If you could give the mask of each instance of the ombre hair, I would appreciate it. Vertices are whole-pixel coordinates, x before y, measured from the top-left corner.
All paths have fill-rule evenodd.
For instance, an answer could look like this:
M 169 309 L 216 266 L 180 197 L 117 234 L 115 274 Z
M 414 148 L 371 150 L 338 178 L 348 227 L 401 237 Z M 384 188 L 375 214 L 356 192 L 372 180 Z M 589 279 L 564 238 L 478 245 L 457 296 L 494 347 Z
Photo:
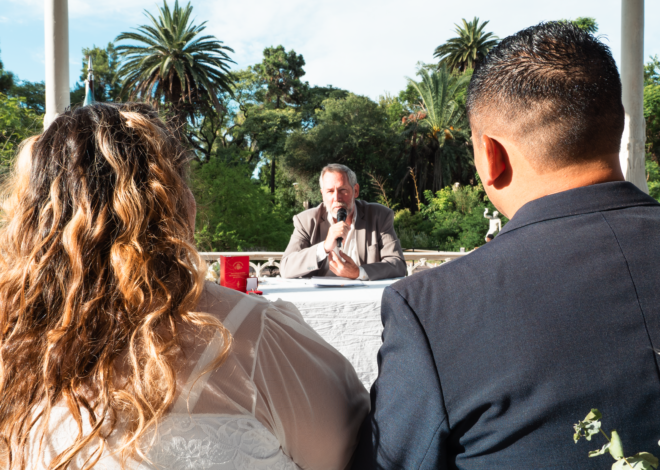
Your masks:
M 42 134 L 27 140 L 22 146 L 9 181 L 1 213 L 0 238 L 0 449 L 5 468 L 26 468 L 29 443 L 37 433 L 40 453 L 54 405 L 66 406 L 79 428 L 73 444 L 50 462 L 50 468 L 64 468 L 92 448 L 84 467 L 92 467 L 103 453 L 109 435 L 122 422 L 124 438 L 119 449 L 125 463 L 129 457 L 145 457 L 140 439 L 154 426 L 172 404 L 176 391 L 176 361 L 182 356 L 181 326 L 222 333 L 226 347 L 211 367 L 219 366 L 228 353 L 232 337 L 216 318 L 194 311 L 203 288 L 205 266 L 192 243 L 191 196 L 185 180 L 189 157 L 167 125 L 161 121 L 151 107 L 139 104 L 96 104 L 62 114 Z

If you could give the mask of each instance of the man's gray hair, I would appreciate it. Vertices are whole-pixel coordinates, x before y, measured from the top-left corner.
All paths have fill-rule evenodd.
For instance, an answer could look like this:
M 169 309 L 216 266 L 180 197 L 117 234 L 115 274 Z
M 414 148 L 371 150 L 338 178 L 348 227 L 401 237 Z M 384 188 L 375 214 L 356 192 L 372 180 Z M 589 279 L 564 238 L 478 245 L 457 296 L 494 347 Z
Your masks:
M 340 164 L 327 164 L 322 170 L 320 175 L 319 182 L 321 189 L 323 188 L 322 178 L 326 172 L 339 172 L 343 173 L 347 176 L 349 184 L 353 189 L 357 183 L 357 178 L 355 173 L 351 169 L 344 165 Z

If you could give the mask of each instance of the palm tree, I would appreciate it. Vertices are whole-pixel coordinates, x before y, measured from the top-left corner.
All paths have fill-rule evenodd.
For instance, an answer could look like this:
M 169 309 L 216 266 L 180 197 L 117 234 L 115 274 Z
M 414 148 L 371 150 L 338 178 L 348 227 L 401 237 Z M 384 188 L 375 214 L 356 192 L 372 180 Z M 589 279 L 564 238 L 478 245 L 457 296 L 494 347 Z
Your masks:
M 464 108 L 457 100 L 471 78 L 467 75 L 458 76 L 452 75 L 444 63 L 439 70 L 430 73 L 422 67 L 418 72 L 422 79 L 419 83 L 409 78 L 409 82 L 415 89 L 421 98 L 420 111 L 416 114 L 421 126 L 421 130 L 432 141 L 432 145 L 435 150 L 433 165 L 433 191 L 437 191 L 450 183 L 444 175 L 450 175 L 453 168 L 457 162 L 452 161 L 446 156 L 444 151 L 445 143 L 450 140 L 460 139 L 467 141 L 469 137 L 467 130 L 468 125 Z
M 183 125 L 187 118 L 192 118 L 196 109 L 208 102 L 212 102 L 219 113 L 223 110 L 217 96 L 219 91 L 223 90 L 232 94 L 233 77 L 227 64 L 235 62 L 229 58 L 226 51 L 235 52 L 213 36 L 198 36 L 206 27 L 204 22 L 196 26 L 191 19 L 192 7 L 189 2 L 183 9 L 175 0 L 174 9 L 170 10 L 166 0 L 157 19 L 145 10 L 145 15 L 151 20 L 151 24 L 138 27 L 136 32 L 126 32 L 119 35 L 114 41 L 132 41 L 142 45 L 127 44 L 118 46 L 116 50 L 121 54 L 124 61 L 118 73 L 123 80 L 122 95 L 126 92 L 131 99 L 143 100 L 157 106 L 166 103 L 170 105 L 175 118 L 179 125 Z
M 437 47 L 434 53 L 434 57 L 440 59 L 439 65 L 446 64 L 451 71 L 464 71 L 470 68 L 474 68 L 476 64 L 484 58 L 488 53 L 500 40 L 491 33 L 484 33 L 483 29 L 490 21 L 485 21 L 479 26 L 479 18 L 475 17 L 471 23 L 462 18 L 463 26 L 455 25 L 458 36 L 450 39 L 444 44 Z

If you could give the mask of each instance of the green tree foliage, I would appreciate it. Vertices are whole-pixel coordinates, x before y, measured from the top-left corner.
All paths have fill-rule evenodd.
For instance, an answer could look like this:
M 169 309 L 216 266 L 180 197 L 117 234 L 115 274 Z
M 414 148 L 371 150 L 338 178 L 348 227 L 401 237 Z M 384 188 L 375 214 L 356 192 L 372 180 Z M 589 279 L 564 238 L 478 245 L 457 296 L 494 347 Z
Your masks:
M 4 64 L 0 59 L 0 93 L 7 95 L 11 91 L 14 86 L 15 78 L 13 73 L 4 69 Z
M 323 109 L 323 102 L 326 100 L 338 100 L 345 99 L 350 94 L 348 91 L 328 85 L 329 86 L 320 86 L 308 87 L 305 99 L 300 106 L 300 111 L 302 114 L 302 121 L 303 127 L 309 128 L 318 124 L 317 115 L 316 111 Z
M 218 113 L 213 106 L 205 106 L 196 111 L 193 126 L 188 126 L 188 141 L 196 151 L 197 160 L 201 163 L 210 160 L 212 156 L 219 152 L 226 156 L 228 147 L 240 147 L 241 160 L 253 169 L 257 166 L 259 153 L 255 140 L 243 130 L 243 126 L 252 109 L 259 106 L 264 93 L 262 83 L 250 68 L 233 73 L 234 80 L 232 92 L 220 91 L 217 97 L 223 108 L 222 112 Z
M 276 164 L 283 152 L 286 136 L 291 131 L 300 127 L 301 121 L 298 114 L 290 107 L 299 107 L 307 97 L 309 86 L 306 82 L 302 82 L 300 78 L 305 75 L 304 67 L 305 63 L 304 58 L 292 50 L 288 52 L 281 45 L 276 47 L 269 47 L 263 50 L 264 57 L 261 63 L 254 66 L 253 70 L 265 85 L 265 93 L 262 106 L 258 107 L 246 121 L 245 129 L 254 136 L 257 129 L 264 130 L 270 128 L 271 132 L 260 132 L 258 143 L 259 147 L 270 161 L 270 176 L 269 185 L 271 194 L 275 194 L 276 184 Z M 268 134 L 270 138 L 263 138 Z
M 477 63 L 485 58 L 488 53 L 500 40 L 492 32 L 484 32 L 485 26 L 490 22 L 488 21 L 479 24 L 479 18 L 475 17 L 470 23 L 462 18 L 462 26 L 456 25 L 456 29 L 457 37 L 451 38 L 445 43 L 437 47 L 434 52 L 434 57 L 439 59 L 439 66 L 446 65 L 450 71 L 458 71 L 462 72 L 468 69 L 474 69 Z
M 94 75 L 94 89 L 93 91 L 96 101 L 103 102 L 112 102 L 116 101 L 120 98 L 121 86 L 118 73 L 119 65 L 119 54 L 115 48 L 114 43 L 110 42 L 105 49 L 94 46 L 91 48 L 83 48 L 82 51 L 83 66 L 81 70 L 80 80 L 74 89 L 71 94 L 71 101 L 72 105 L 80 104 L 84 101 L 85 93 L 85 87 L 84 82 L 87 78 L 88 74 L 88 58 L 91 56 Z
M 308 87 L 308 83 L 304 83 L 299 79 L 306 74 L 303 68 L 305 64 L 303 56 L 296 53 L 292 50 L 288 52 L 282 45 L 275 47 L 268 47 L 263 52 L 263 61 L 254 67 L 254 71 L 266 84 L 266 90 L 265 101 L 278 109 L 286 105 L 301 105 Z
M 387 93 L 379 97 L 379 106 L 385 110 L 388 115 L 390 126 L 402 131 L 403 125 L 402 120 L 407 114 L 402 101 L 399 97 L 390 95 L 391 94 Z
M 401 103 L 408 103 L 408 110 L 412 109 L 416 105 L 422 103 L 422 99 L 418 92 L 416 88 L 411 82 L 412 81 L 408 81 L 405 89 L 399 92 L 398 98 Z
M 293 230 L 292 220 L 285 215 L 278 213 L 269 196 L 261 187 L 258 181 L 253 180 L 247 168 L 242 165 L 231 165 L 218 157 L 202 165 L 194 164 L 191 181 L 198 209 L 196 240 L 199 249 L 205 251 L 265 250 L 284 251 Z M 237 152 L 236 147 L 227 152 Z
M 413 214 L 409 209 L 404 209 L 396 213 L 394 225 L 403 247 L 407 249 L 415 248 L 436 249 L 442 251 L 459 251 L 461 247 L 469 250 L 484 244 L 486 235 L 489 225 L 484 217 L 484 212 L 488 208 L 491 214 L 496 209 L 487 199 L 483 187 L 480 183 L 476 186 L 446 187 L 434 194 L 430 191 L 425 191 L 424 196 L 426 203 L 422 203 L 419 211 Z M 503 224 L 508 220 L 501 216 Z
M 385 109 L 366 97 L 351 94 L 343 99 L 326 99 L 316 114 L 318 125 L 308 130 L 297 130 L 288 137 L 286 143 L 286 166 L 296 180 L 310 186 L 314 186 L 310 180 L 318 179 L 320 171 L 328 163 L 340 163 L 346 165 L 355 172 L 361 185 L 361 198 L 368 200 L 375 200 L 377 193 L 369 184 L 371 179 L 368 173 L 390 179 L 393 168 L 396 168 L 401 152 L 401 139 L 397 132 L 390 127 L 388 114 Z
M 245 121 L 242 127 L 241 131 L 252 136 L 261 151 L 266 152 L 267 156 L 272 159 L 283 154 L 285 149 L 286 141 L 289 132 L 293 129 L 299 128 L 301 115 L 293 109 L 289 108 L 285 109 L 278 109 L 260 108 L 254 109 L 250 116 Z M 271 193 L 275 187 L 271 186 Z
M 646 139 L 648 152 L 657 160 L 660 153 L 660 84 L 648 84 L 644 90 L 644 115 L 646 122 Z
M 649 195 L 654 198 L 660 202 L 660 167 L 657 162 L 650 158 L 648 154 L 645 163 L 645 167 L 647 175 L 647 183 L 649 191 Z
M 599 28 L 597 23 L 595 19 L 590 17 L 579 17 L 572 22 L 580 28 L 592 34 L 595 34 Z
M 450 178 L 451 172 L 457 161 L 450 152 L 444 153 L 445 142 L 459 139 L 466 143 L 469 139 L 468 125 L 464 107 L 457 100 L 459 94 L 463 92 L 469 82 L 470 77 L 466 75 L 456 76 L 450 74 L 444 63 L 440 69 L 431 73 L 422 68 L 419 73 L 423 81 L 418 83 L 411 79 L 407 79 L 421 98 L 421 109 L 418 113 L 420 126 L 416 132 L 425 133 L 430 138 L 435 149 L 433 160 L 431 164 L 433 168 L 433 190 L 437 190 L 451 183 Z
M 595 34 L 598 30 L 598 25 L 595 19 L 591 17 L 579 17 L 574 20 L 568 20 L 564 19 L 557 21 L 560 23 L 568 23 L 568 22 L 572 23 L 579 28 L 591 34 Z
M 40 115 L 45 114 L 45 82 L 34 82 L 19 80 L 14 85 L 10 92 L 10 96 L 20 98 L 23 105 L 29 109 Z
M 4 175 L 13 161 L 17 150 L 20 143 L 25 139 L 40 132 L 42 128 L 43 124 L 42 118 L 34 111 L 24 106 L 21 98 L 17 97 L 8 97 L 4 94 L 0 93 L 0 175 Z
M 155 16 L 145 11 L 149 23 L 115 38 L 121 45 L 83 49 L 82 83 L 87 75 L 87 56 L 92 55 L 95 75 L 95 96 L 98 101 L 132 99 L 150 102 L 174 118 L 194 153 L 190 180 L 198 203 L 197 243 L 201 250 L 284 250 L 292 230 L 292 215 L 321 203 L 318 174 L 327 163 L 345 163 L 357 173 L 362 199 L 383 204 L 398 211 L 397 221 L 412 246 L 448 249 L 481 245 L 488 224 L 482 213 L 487 204 L 482 193 L 467 187 L 454 191 L 446 188 L 457 181 L 465 186 L 476 184 L 468 128 L 465 118 L 465 86 L 471 75 L 471 66 L 496 40 L 477 19 L 464 25 L 477 42 L 467 44 L 477 50 L 455 69 L 448 60 L 444 66 L 419 63 L 418 81 L 410 80 L 406 89 L 395 95 L 384 94 L 377 102 L 331 86 L 310 86 L 305 80 L 305 59 L 282 45 L 265 48 L 261 63 L 232 73 L 229 69 L 231 49 L 212 36 L 204 36 L 205 23 L 196 24 L 192 17 L 192 6 L 174 3 L 172 10 L 165 1 Z M 0 68 L 0 75 L 12 78 L 2 102 L 5 125 L 0 143 L 3 162 L 11 159 L 21 139 L 40 130 L 41 122 L 36 113 L 44 113 L 44 83 L 21 82 L 12 74 Z M 71 95 L 74 105 L 84 99 L 84 86 L 80 83 Z
M 271 201 L 275 209 L 275 212 L 287 222 L 292 221 L 293 216 L 301 212 L 307 208 L 317 205 L 321 202 L 321 196 L 317 184 L 313 187 L 308 187 L 296 180 L 295 176 L 284 165 L 278 165 L 276 175 L 276 191 L 270 195 Z M 258 173 L 261 186 L 263 190 L 269 192 L 270 184 L 270 170 L 267 165 L 263 165 Z
M 646 124 L 646 162 L 647 182 L 649 189 L 649 194 L 656 199 L 660 201 L 660 169 L 659 165 L 660 161 L 660 62 L 657 55 L 649 59 L 644 69 L 644 113 Z
M 126 32 L 119 35 L 115 41 L 126 41 L 140 44 L 122 44 L 115 49 L 124 58 L 119 73 L 123 83 L 122 92 L 134 99 L 142 100 L 158 106 L 165 102 L 170 106 L 174 117 L 182 128 L 187 118 L 194 118 L 195 111 L 211 102 L 219 114 L 224 111 L 217 97 L 219 91 L 223 90 L 231 94 L 232 77 L 228 65 L 233 62 L 226 53 L 234 51 L 212 36 L 199 36 L 206 27 L 204 22 L 195 26 L 191 17 L 192 7 L 189 2 L 183 9 L 176 0 L 172 11 L 165 0 L 159 11 L 158 19 L 145 10 L 145 14 L 150 20 L 152 24 L 139 26 L 136 32 Z
M 0 63 L 0 92 L 7 97 L 16 98 L 20 101 L 21 105 L 33 111 L 38 114 L 45 114 L 45 86 L 44 82 L 32 82 L 19 80 L 15 74 L 5 69 L 1 60 Z
M 648 63 L 644 65 L 644 85 L 655 84 L 660 84 L 660 60 L 657 54 L 655 56 L 651 56 Z
M 647 150 L 657 163 L 660 155 L 660 62 L 657 55 L 650 58 L 650 60 L 645 66 L 644 110 L 644 114 L 646 122 L 646 138 Z
M 417 209 L 418 195 L 427 190 L 436 191 L 446 185 L 457 182 L 463 185 L 474 185 L 476 180 L 467 122 L 459 127 L 450 125 L 444 127 L 450 132 L 450 138 L 445 137 L 440 149 L 441 137 L 439 130 L 433 137 L 433 127 L 427 117 L 427 107 L 420 93 L 420 89 L 437 91 L 429 94 L 425 99 L 431 103 L 435 102 L 456 103 L 453 111 L 457 122 L 465 120 L 465 86 L 472 74 L 471 69 L 461 74 L 447 74 L 425 64 L 418 64 L 418 76 L 427 75 L 432 86 L 425 85 L 423 78 L 419 83 L 409 79 L 406 89 L 399 93 L 398 100 L 403 108 L 404 115 L 401 121 L 401 135 L 404 139 L 403 154 L 403 170 L 395 174 L 395 196 L 398 203 L 413 210 Z M 435 160 L 440 157 L 440 170 L 439 175 L 443 180 L 436 179 Z M 441 82 L 437 88 L 433 84 L 432 74 L 436 74 L 436 81 Z M 465 82 L 451 93 L 451 89 L 458 81 Z M 435 109 L 439 111 L 444 107 L 434 104 Z

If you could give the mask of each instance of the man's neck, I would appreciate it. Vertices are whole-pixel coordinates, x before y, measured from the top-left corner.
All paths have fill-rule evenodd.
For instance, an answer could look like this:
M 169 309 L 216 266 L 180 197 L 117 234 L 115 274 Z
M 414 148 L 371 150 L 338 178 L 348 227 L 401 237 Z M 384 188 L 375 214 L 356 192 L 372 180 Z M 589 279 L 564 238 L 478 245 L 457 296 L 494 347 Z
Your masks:
M 526 203 L 549 195 L 581 187 L 602 183 L 625 180 L 617 159 L 616 165 L 603 161 L 596 161 L 586 164 L 573 165 L 551 172 L 539 174 L 529 174 L 517 180 L 523 184 L 517 184 L 515 188 L 511 187 L 511 192 L 506 196 L 507 200 L 500 211 L 510 219 Z

